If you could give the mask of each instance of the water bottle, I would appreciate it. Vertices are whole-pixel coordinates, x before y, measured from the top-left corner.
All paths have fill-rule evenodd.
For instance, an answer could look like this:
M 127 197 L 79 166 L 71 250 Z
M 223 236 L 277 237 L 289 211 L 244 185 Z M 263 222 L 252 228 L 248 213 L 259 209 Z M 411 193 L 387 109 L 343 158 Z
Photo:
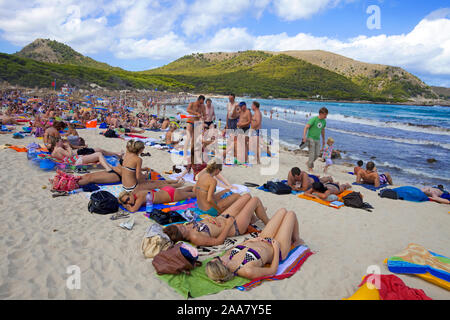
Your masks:
M 147 195 L 146 200 L 146 211 L 147 213 L 151 213 L 153 210 L 153 194 L 151 192 Z
M 81 188 L 77 189 L 67 192 L 69 193 L 67 194 L 75 194 L 81 192 L 83 192 L 83 189 Z

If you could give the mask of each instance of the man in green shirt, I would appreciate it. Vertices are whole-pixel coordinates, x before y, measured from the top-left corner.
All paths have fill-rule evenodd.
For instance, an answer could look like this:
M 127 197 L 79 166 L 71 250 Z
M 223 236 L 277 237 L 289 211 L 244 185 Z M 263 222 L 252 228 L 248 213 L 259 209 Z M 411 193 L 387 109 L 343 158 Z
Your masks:
M 325 134 L 326 120 L 328 113 L 328 109 L 324 107 L 319 110 L 319 115 L 310 119 L 306 125 L 304 129 L 303 135 L 302 144 L 307 143 L 309 151 L 309 158 L 307 164 L 307 166 L 310 172 L 313 172 L 314 162 L 320 155 L 320 136 L 322 136 L 322 149 L 324 148 L 325 142 Z

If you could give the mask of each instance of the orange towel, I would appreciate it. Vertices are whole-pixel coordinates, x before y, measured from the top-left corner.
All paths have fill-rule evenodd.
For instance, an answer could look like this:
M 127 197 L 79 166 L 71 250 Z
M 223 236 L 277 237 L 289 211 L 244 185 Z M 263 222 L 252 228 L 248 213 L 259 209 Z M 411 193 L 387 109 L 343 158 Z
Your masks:
M 310 200 L 317 202 L 324 205 L 338 209 L 344 205 L 337 207 L 330 205 L 331 202 L 319 199 L 312 197 L 307 196 L 303 194 L 299 195 L 298 196 L 298 197 L 303 199 Z M 339 194 L 338 197 L 338 201 L 341 201 L 342 203 L 342 197 L 344 197 L 354 191 L 351 190 L 345 190 L 345 191 Z
M 23 147 L 15 146 L 9 146 L 9 148 L 14 150 L 18 152 L 27 152 L 27 148 Z

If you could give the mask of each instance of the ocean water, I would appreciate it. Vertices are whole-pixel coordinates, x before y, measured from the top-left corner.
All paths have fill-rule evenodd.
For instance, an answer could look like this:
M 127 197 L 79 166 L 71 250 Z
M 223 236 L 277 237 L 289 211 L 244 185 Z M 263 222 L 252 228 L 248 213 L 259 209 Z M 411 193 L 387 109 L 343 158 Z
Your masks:
M 431 107 L 375 104 L 366 104 L 288 100 L 268 100 L 262 99 L 257 101 L 261 104 L 260 109 L 264 117 L 262 127 L 266 129 L 279 129 L 280 143 L 293 149 L 297 149 L 302 137 L 304 127 L 310 117 L 317 115 L 320 108 L 324 106 L 330 111 L 327 118 L 326 137 L 332 137 L 335 141 L 334 148 L 344 151 L 341 161 L 336 159 L 335 163 L 349 162 L 355 164 L 357 160 L 374 161 L 380 172 L 390 172 L 396 184 L 405 184 L 418 186 L 442 184 L 450 189 L 450 171 L 449 167 L 450 153 L 450 107 L 435 106 Z M 212 99 L 216 112 L 217 118 L 222 118 L 222 128 L 226 118 L 226 105 L 229 99 Z M 237 102 L 245 101 L 249 108 L 253 100 L 236 97 Z M 433 164 L 426 161 L 431 158 L 437 159 Z M 185 110 L 186 106 L 180 106 L 179 110 Z M 270 120 L 270 110 L 274 111 Z M 298 164 L 304 168 L 303 163 Z

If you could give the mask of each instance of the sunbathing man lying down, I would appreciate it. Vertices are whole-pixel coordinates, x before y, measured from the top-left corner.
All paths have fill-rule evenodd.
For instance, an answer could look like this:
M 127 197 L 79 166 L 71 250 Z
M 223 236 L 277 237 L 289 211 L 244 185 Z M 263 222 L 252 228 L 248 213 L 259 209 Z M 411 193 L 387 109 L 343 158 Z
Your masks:
M 206 264 L 206 273 L 210 279 L 219 282 L 225 282 L 230 280 L 237 275 L 249 279 L 253 279 L 265 276 L 274 275 L 278 268 L 280 261 L 286 258 L 292 246 L 300 245 L 302 242 L 299 235 L 299 226 L 297 218 L 294 212 L 283 209 L 278 210 L 265 227 L 258 238 L 248 240 L 227 251 L 222 257 L 216 257 Z M 266 264 L 271 266 L 265 267 Z

